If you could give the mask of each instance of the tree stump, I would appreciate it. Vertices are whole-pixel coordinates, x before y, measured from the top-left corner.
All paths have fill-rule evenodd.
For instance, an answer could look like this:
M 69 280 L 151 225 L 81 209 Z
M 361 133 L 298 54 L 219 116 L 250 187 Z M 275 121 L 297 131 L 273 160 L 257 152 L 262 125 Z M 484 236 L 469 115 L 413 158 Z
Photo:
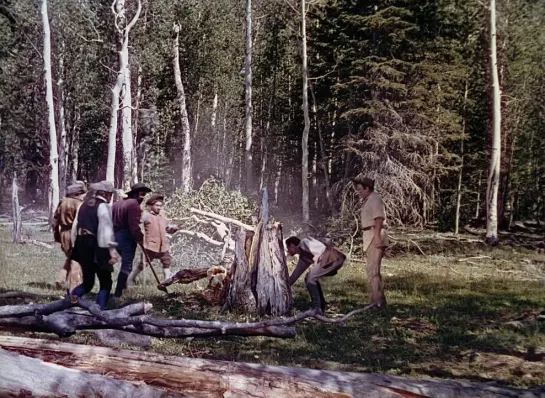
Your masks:
M 252 233 L 241 227 L 236 237 L 235 261 L 231 269 L 230 278 L 231 282 L 224 305 L 224 310 L 237 310 L 249 314 L 282 316 L 291 314 L 293 302 L 290 287 L 288 283 L 288 271 L 283 246 L 282 228 L 279 223 L 273 223 L 269 222 L 268 197 L 266 189 L 264 189 L 261 211 L 261 218 Z

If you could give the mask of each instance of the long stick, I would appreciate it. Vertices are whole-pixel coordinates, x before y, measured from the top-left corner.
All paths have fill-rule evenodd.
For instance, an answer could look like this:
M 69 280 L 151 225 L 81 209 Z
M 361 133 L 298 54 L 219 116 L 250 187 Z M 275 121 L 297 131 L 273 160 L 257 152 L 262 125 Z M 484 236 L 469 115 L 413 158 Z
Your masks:
M 154 276 L 157 282 L 157 288 L 162 291 L 163 291 L 168 294 L 168 291 L 166 287 L 162 285 L 152 265 L 152 263 L 146 251 L 142 245 L 141 244 L 141 248 L 148 265 L 151 269 Z

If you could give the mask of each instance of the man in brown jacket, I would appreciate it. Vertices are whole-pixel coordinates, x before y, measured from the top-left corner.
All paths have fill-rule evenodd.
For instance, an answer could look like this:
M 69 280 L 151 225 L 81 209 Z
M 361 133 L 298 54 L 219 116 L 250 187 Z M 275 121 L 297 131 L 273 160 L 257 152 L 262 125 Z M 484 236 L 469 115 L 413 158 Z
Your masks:
M 82 202 L 86 192 L 85 184 L 82 181 L 67 187 L 67 194 L 65 198 L 61 199 L 53 217 L 52 226 L 55 242 L 61 243 L 61 247 L 66 256 L 66 260 L 62 270 L 56 282 L 57 287 L 67 287 L 70 293 L 76 286 L 82 283 L 82 272 L 80 264 L 70 259 L 70 255 L 73 247 L 74 242 L 72 242 L 71 235 L 72 226 L 77 216 L 78 210 Z
M 346 256 L 331 245 L 311 237 L 301 240 L 294 235 L 286 240 L 286 245 L 289 255 L 293 256 L 297 254 L 299 257 L 297 265 L 293 272 L 289 277 L 289 283 L 291 287 L 302 274 L 312 265 L 311 270 L 305 275 L 305 283 L 312 300 L 312 307 L 320 310 L 323 314 L 325 311 L 326 304 L 319 278 L 336 275 L 339 269 L 343 266 Z
M 375 303 L 379 308 L 386 307 L 387 303 L 384 293 L 384 286 L 380 271 L 382 258 L 385 250 L 389 243 L 385 228 L 386 215 L 384 203 L 381 196 L 374 191 L 374 180 L 367 178 L 357 177 L 353 182 L 357 193 L 362 200 L 361 219 L 363 234 L 364 251 L 366 252 L 366 270 L 368 282 L 368 292 L 371 303 Z
M 160 260 L 163 267 L 165 280 L 172 276 L 171 270 L 172 260 L 170 252 L 169 240 L 166 233 L 173 233 L 177 231 L 178 227 L 173 225 L 169 225 L 167 220 L 162 213 L 164 200 L 164 196 L 157 194 L 153 194 L 146 202 L 147 210 L 143 212 L 141 221 L 144 226 L 144 248 L 151 262 L 156 259 Z M 145 264 L 141 261 L 129 277 L 128 284 L 133 284 L 136 278 L 142 271 Z

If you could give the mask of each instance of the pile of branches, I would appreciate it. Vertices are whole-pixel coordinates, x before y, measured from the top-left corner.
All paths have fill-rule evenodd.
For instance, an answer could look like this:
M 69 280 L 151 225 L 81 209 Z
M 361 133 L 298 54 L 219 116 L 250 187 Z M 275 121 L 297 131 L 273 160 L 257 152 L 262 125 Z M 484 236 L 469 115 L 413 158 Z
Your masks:
M 258 322 L 233 322 L 181 319 L 175 320 L 154 318 L 147 314 L 152 308 L 151 303 L 135 303 L 115 310 L 103 311 L 94 302 L 73 296 L 46 304 L 32 304 L 0 306 L 0 328 L 5 329 L 54 333 L 61 337 L 65 337 L 75 334 L 77 330 L 104 329 L 113 329 L 156 337 L 169 338 L 223 336 L 231 335 L 246 336 L 265 336 L 281 338 L 293 338 L 296 334 L 293 324 L 307 318 L 314 318 L 320 321 L 330 323 L 344 323 L 348 318 L 374 307 L 372 305 L 353 311 L 339 319 L 330 319 L 318 314 L 314 309 L 286 318 L 279 318 Z
M 211 176 L 202 185 L 199 189 L 188 193 L 177 190 L 165 201 L 165 210 L 169 219 L 180 227 L 179 231 L 171 237 L 172 243 L 171 251 L 175 259 L 186 268 L 198 267 L 208 263 L 218 264 L 226 264 L 232 262 L 232 255 L 224 262 L 226 253 L 231 253 L 234 249 L 234 242 L 231 236 L 233 223 L 239 222 L 247 224 L 251 224 L 257 213 L 257 205 L 240 192 L 227 189 L 225 185 Z M 205 242 L 205 247 L 201 244 Z M 218 219 L 218 216 L 224 220 Z

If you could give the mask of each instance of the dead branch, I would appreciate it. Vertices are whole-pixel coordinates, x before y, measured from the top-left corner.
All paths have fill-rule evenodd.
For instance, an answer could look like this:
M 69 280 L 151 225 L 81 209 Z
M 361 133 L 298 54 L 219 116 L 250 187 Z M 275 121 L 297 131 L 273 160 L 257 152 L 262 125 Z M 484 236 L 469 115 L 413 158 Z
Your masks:
M 42 247 L 49 249 L 53 249 L 54 247 L 51 245 L 47 244 L 47 243 L 35 240 L 25 240 L 20 243 L 25 244 L 30 244 Z
M 243 223 L 242 222 L 235 219 L 230 218 L 226 217 L 210 212 L 203 211 L 195 208 L 191 208 L 190 211 L 193 213 L 219 220 L 225 223 L 232 224 L 249 231 L 254 231 L 254 227 Z
M 489 256 L 484 255 L 480 255 L 478 256 L 470 257 L 459 259 L 458 258 L 458 262 L 462 262 L 466 261 L 470 262 L 469 260 L 487 259 L 491 259 L 491 257 Z
M 223 242 L 217 241 L 212 238 L 204 233 L 195 231 L 185 230 L 179 230 L 175 233 L 179 233 L 194 237 L 196 237 L 202 239 L 208 243 L 213 245 L 216 246 L 223 246 L 224 244 Z

